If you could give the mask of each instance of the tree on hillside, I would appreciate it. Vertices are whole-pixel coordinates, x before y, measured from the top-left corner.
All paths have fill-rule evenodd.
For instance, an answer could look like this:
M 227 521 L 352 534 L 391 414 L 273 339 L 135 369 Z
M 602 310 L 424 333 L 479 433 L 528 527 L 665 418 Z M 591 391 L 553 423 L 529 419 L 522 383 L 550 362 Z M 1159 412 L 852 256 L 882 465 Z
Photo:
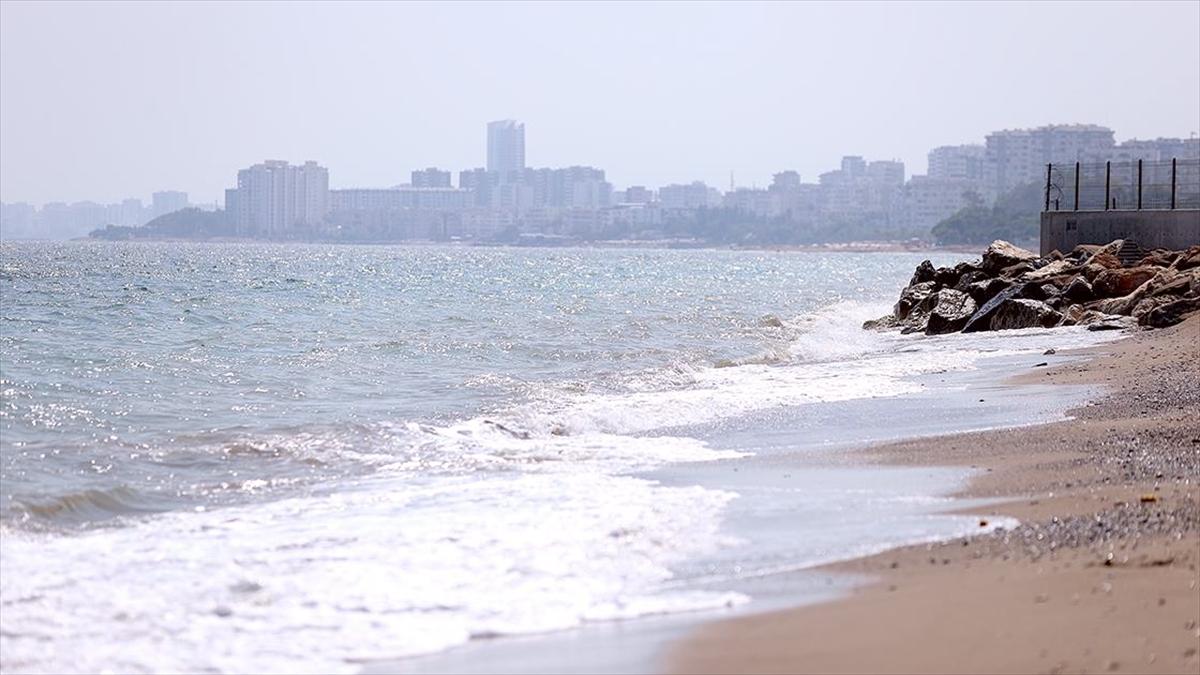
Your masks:
M 1043 187 L 1038 183 L 1034 182 L 1018 186 L 1000 196 L 990 208 L 978 202 L 972 203 L 940 222 L 930 231 L 937 244 L 986 244 L 996 239 L 1022 243 L 1036 240 L 1039 235 L 1040 215 L 1044 201 Z

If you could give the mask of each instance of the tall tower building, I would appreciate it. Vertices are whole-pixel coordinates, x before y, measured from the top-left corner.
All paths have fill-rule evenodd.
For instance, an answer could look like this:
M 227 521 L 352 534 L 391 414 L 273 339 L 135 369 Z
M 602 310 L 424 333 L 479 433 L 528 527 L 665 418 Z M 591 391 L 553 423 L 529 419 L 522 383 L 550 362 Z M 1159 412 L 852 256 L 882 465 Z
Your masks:
M 487 170 L 497 172 L 504 181 L 509 180 L 513 173 L 525 169 L 525 141 L 524 124 L 513 120 L 502 120 L 489 123 L 487 127 Z

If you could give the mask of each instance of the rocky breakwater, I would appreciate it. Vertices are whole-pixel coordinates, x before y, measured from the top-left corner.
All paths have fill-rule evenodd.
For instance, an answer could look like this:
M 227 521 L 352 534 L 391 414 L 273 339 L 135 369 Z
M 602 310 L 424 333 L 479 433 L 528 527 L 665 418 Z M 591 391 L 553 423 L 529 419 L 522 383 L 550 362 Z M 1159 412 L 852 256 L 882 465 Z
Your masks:
M 1119 240 L 1103 245 L 1082 245 L 1065 254 L 1055 251 L 1044 257 L 1001 240 L 992 243 L 979 260 L 936 269 L 928 259 L 920 264 L 890 315 L 863 324 L 867 329 L 894 329 L 931 334 L 1077 325 L 1087 325 L 1090 330 L 1118 329 L 1132 326 L 1165 327 L 1181 322 L 1186 315 L 1200 310 L 1200 245 L 1181 251 L 1154 250 L 1132 264 L 1123 264 L 1120 255 L 1128 260 L 1130 246 Z

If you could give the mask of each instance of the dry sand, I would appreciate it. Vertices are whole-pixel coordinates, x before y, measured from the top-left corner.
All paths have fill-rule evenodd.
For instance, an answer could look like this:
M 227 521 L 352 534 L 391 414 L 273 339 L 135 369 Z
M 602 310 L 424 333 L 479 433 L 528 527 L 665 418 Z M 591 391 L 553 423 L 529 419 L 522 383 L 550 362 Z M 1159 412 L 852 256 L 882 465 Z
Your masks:
M 866 456 L 873 461 L 927 465 L 971 465 L 983 471 L 962 496 L 1009 499 L 989 510 L 973 510 L 984 520 L 995 514 L 1011 515 L 1023 521 L 1015 530 L 928 546 L 914 546 L 832 567 L 873 576 L 877 581 L 836 602 L 706 624 L 669 650 L 668 670 L 679 673 L 924 672 L 953 673 L 1143 672 L 1200 674 L 1200 315 L 1172 328 L 1141 333 L 1093 351 L 1092 358 L 1056 369 L 1038 369 L 1016 379 L 1027 382 L 1092 383 L 1108 385 L 1102 400 L 1072 412 L 1075 419 L 1041 426 L 914 440 L 869 449 Z

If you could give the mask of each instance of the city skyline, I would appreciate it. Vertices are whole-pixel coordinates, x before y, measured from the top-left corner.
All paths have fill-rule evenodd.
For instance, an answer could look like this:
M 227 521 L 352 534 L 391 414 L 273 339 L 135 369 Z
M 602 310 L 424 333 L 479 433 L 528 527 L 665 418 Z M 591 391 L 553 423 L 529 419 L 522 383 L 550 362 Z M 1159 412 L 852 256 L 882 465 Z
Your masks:
M 965 151 L 969 154 L 978 153 L 976 170 L 981 172 L 986 139 L 1047 129 L 1081 127 L 1093 127 L 1107 133 L 1119 145 L 1153 144 L 1159 141 L 1181 139 L 1194 142 L 1198 135 L 1193 132 L 1186 136 L 1173 136 L 1161 133 L 1147 138 L 1117 136 L 1115 131 L 1101 125 L 1073 122 L 1057 124 L 1050 123 L 1027 129 L 1012 127 L 992 130 L 961 143 L 943 143 L 927 149 L 925 153 L 924 171 L 919 172 L 902 160 L 884 158 L 871 153 L 841 154 L 836 163 L 811 174 L 798 173 L 793 166 L 768 167 L 759 170 L 769 178 L 761 184 L 735 183 L 737 175 L 729 175 L 730 183 L 710 182 L 696 176 L 660 184 L 625 183 L 610 181 L 615 189 L 630 188 L 657 190 L 663 187 L 703 183 L 722 192 L 728 188 L 747 189 L 764 189 L 769 187 L 779 172 L 797 173 L 797 180 L 805 184 L 816 184 L 822 176 L 843 166 L 847 157 L 870 157 L 876 163 L 900 163 L 905 181 L 915 176 L 964 177 L 970 172 L 962 163 L 962 158 L 951 156 L 941 161 L 946 165 L 939 167 L 938 158 L 948 152 Z M 486 167 L 493 143 L 492 131 L 495 124 L 516 124 L 519 128 L 520 145 L 519 162 L 528 168 L 537 165 L 527 163 L 524 152 L 525 124 L 517 120 L 506 119 L 486 122 L 487 138 L 480 162 L 469 167 L 456 168 L 439 163 L 424 167 L 396 168 L 394 180 L 374 185 L 353 185 L 331 180 L 328 188 L 335 190 L 358 189 L 394 189 L 400 187 L 475 187 L 462 184 L 464 174 L 480 171 L 494 171 Z M 142 197 L 128 192 L 113 199 L 101 201 L 64 197 L 42 202 L 4 198 L 0 201 L 9 204 L 28 204 L 38 207 L 54 204 L 94 203 L 98 205 L 111 205 L 123 202 L 141 201 Z M 227 185 L 218 198 L 192 201 L 187 198 L 196 194 L 190 189 L 160 188 L 149 192 L 150 202 L 164 195 L 184 194 L 184 202 L 191 206 L 203 208 L 222 208 L 228 192 Z M 319 158 L 282 158 L 276 157 L 259 158 L 256 164 L 276 162 L 314 162 L 329 166 Z M 573 162 L 563 166 L 588 167 L 584 162 Z M 165 211 L 146 206 L 158 216 Z M 1019 174 L 1022 180 L 1029 180 L 1028 171 Z M 237 173 L 245 167 L 237 167 L 231 173 Z M 1121 159 L 1124 155 L 1114 155 L 1114 159 Z
M 339 169 L 334 181 L 340 187 L 404 183 L 408 170 L 436 165 L 454 170 L 481 165 L 475 121 L 516 118 L 539 130 L 526 149 L 529 166 L 603 165 L 616 185 L 662 185 L 697 180 L 725 187 L 732 171 L 739 185 L 766 186 L 775 167 L 793 168 L 809 180 L 851 153 L 899 160 L 923 174 L 927 148 L 972 142 L 990 130 L 1084 119 L 1121 130 L 1125 139 L 1200 131 L 1200 58 L 1189 58 L 1200 10 L 1192 3 L 1089 6 L 1006 4 L 975 8 L 866 5 L 649 5 L 633 7 L 510 5 L 368 5 L 345 13 L 315 2 L 280 10 L 270 5 L 39 5 L 5 2 L 2 23 L 0 198 L 38 203 L 69 199 L 105 202 L 167 188 L 186 189 L 200 202 L 220 201 L 228 174 L 266 158 L 316 159 Z M 1111 99 L 1113 82 L 1138 82 L 1138 100 Z M 1143 44 L 1136 59 L 1104 45 Z M 1090 35 L 1087 41 L 1062 41 L 1064 27 Z M 1011 50 L 1010 37 L 1020 34 L 1024 44 L 1050 47 Z M 556 30 L 526 35 L 529 25 L 554 25 Z M 307 43 L 346 48 L 312 50 Z M 177 36 L 178 24 L 198 28 Z M 269 51 L 289 59 L 258 58 Z

